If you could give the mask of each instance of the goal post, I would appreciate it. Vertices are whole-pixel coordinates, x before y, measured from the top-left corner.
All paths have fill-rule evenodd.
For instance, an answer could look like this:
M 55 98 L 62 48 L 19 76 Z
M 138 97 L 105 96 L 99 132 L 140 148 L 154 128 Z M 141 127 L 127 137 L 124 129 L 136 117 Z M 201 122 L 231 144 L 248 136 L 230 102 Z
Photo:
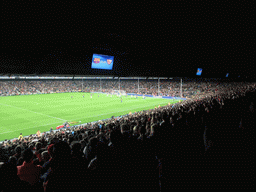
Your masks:
M 126 91 L 122 90 L 112 90 L 112 94 L 119 96 L 124 95 L 126 95 Z

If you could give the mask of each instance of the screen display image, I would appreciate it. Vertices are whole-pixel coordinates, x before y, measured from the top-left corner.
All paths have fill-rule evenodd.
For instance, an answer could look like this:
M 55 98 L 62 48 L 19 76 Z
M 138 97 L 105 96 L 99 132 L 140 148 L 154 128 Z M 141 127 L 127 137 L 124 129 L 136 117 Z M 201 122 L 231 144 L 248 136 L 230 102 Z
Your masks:
M 228 77 L 229 73 L 228 74 L 227 72 L 226 77 Z
M 201 76 L 202 72 L 202 68 L 198 68 L 197 71 L 196 75 Z
M 91 68 L 94 69 L 99 69 L 112 70 L 113 68 L 114 56 L 103 55 L 97 54 L 93 54 L 92 61 L 92 62 Z

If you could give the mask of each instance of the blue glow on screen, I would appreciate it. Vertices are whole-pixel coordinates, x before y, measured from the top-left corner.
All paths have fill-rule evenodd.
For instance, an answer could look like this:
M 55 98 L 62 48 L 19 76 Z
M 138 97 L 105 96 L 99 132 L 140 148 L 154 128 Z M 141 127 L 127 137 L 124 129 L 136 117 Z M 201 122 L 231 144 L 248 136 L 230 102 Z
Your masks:
M 196 75 L 201 76 L 202 72 L 202 68 L 198 68 L 197 71 Z
M 111 70 L 113 69 L 114 57 L 115 56 L 102 55 L 98 54 L 94 54 L 93 53 L 92 62 L 91 68 L 96 69 L 100 69 Z

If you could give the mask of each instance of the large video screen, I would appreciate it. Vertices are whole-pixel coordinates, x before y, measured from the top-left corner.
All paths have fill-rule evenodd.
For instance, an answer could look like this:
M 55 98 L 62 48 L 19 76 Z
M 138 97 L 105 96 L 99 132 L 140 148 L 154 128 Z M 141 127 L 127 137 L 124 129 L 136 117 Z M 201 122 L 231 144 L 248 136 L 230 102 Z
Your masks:
M 202 72 L 202 68 L 198 68 L 197 71 L 196 75 L 201 76 Z
M 91 68 L 95 69 L 99 69 L 112 70 L 113 68 L 114 56 L 103 55 L 99 54 L 93 54 L 92 61 L 92 63 Z

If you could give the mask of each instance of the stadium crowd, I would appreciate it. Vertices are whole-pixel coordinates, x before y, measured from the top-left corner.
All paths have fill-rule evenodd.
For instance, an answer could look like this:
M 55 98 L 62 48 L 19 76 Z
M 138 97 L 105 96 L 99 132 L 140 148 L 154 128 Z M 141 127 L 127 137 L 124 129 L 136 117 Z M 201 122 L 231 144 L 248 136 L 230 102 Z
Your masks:
M 60 81 L 59 80 L 43 81 L 35 81 L 31 80 L 29 81 L 0 81 L 0 96 L 22 95 L 27 94 L 41 94 L 50 93 L 73 92 L 83 91 L 86 92 L 99 92 L 110 93 L 114 90 L 119 90 L 119 80 L 101 80 L 103 81 L 97 80 L 71 81 L 64 80 Z M 138 89 L 138 80 L 120 80 L 120 89 L 125 91 L 127 93 L 132 93 L 150 95 L 158 95 L 158 80 L 139 80 L 139 92 Z M 219 84 L 216 82 L 203 82 L 185 81 L 182 85 L 182 93 L 183 97 L 192 98 L 200 93 L 209 92 L 214 92 L 220 87 L 226 86 L 226 83 Z M 176 80 L 161 80 L 159 90 L 159 96 L 167 96 L 180 97 L 180 82 Z
M 46 191 L 71 190 L 82 191 L 88 189 L 149 189 L 159 191 L 162 186 L 167 188 L 171 172 L 169 169 L 172 164 L 176 165 L 185 161 L 186 146 L 189 145 L 193 150 L 194 156 L 202 157 L 209 151 L 214 149 L 218 140 L 216 135 L 222 133 L 220 130 L 214 130 L 217 120 L 213 120 L 219 114 L 229 113 L 235 110 L 233 126 L 249 130 L 254 113 L 255 83 L 227 83 L 219 84 L 186 82 L 184 94 L 190 95 L 191 91 L 194 97 L 176 104 L 161 107 L 124 116 L 96 122 L 60 130 L 56 132 L 44 133 L 40 135 L 32 135 L 11 141 L 4 141 L 0 148 L 0 160 L 2 164 L 0 176 L 1 191 L 16 191 L 21 189 L 35 191 Z M 55 81 L 39 82 L 35 81 L 27 82 L 21 81 L 12 82 L 0 82 L 0 93 L 4 95 L 32 93 L 52 91 L 53 92 L 64 92 L 81 90 L 81 82 Z M 163 95 L 178 95 L 180 83 L 166 81 L 161 83 L 161 91 Z M 157 82 L 140 81 L 142 87 L 147 88 L 145 94 L 156 94 L 158 87 Z M 136 92 L 136 81 L 123 81 L 121 85 L 126 92 Z M 99 92 L 99 81 L 86 81 L 84 90 Z M 118 83 L 113 81 L 102 82 L 102 87 L 106 92 L 119 87 Z M 217 123 L 225 123 L 224 119 Z M 165 168 L 161 170 L 164 163 Z

